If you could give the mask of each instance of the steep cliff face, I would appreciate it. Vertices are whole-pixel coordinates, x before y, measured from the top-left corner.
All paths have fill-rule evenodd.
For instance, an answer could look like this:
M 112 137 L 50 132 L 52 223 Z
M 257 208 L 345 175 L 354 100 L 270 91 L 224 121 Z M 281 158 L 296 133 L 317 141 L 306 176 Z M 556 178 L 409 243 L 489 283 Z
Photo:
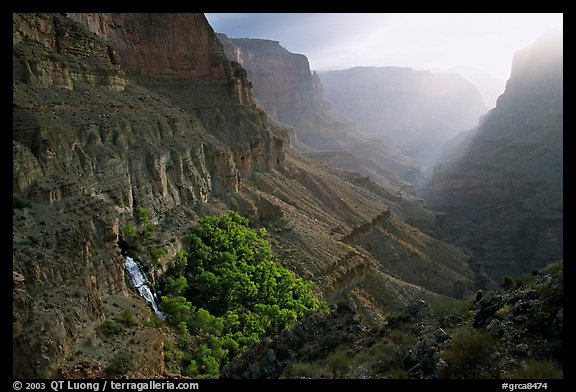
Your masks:
M 478 128 L 458 137 L 447 151 L 447 159 L 434 170 L 431 205 L 445 212 L 442 225 L 452 237 L 474 250 L 488 274 L 496 279 L 507 274 L 516 274 L 534 269 L 563 258 L 563 40 L 561 32 L 548 35 L 515 55 L 511 74 L 505 93 L 499 97 L 497 107 L 484 116 Z
M 14 376 L 32 377 L 45 372 L 52 374 L 104 319 L 103 300 L 109 296 L 129 294 L 124 283 L 123 262 L 117 242 L 119 225 L 130 218 L 135 207 L 149 208 L 153 218 L 176 206 L 206 203 L 211 196 L 237 192 L 244 177 L 258 170 L 269 170 L 283 164 L 286 133 L 270 131 L 265 114 L 253 107 L 245 71 L 227 61 L 221 51 L 219 57 L 213 53 L 218 42 L 202 16 L 124 15 L 85 15 L 77 17 L 100 35 L 89 32 L 82 24 L 62 15 L 40 14 L 13 14 L 14 53 L 13 60 L 14 97 L 13 126 L 13 192 L 30 203 L 28 207 L 14 210 L 13 240 L 14 244 L 13 269 L 24 276 L 25 284 L 14 294 Z M 182 35 L 191 36 L 180 47 L 202 60 L 190 66 L 175 66 L 161 57 L 146 54 L 157 53 L 154 38 L 162 39 L 157 43 L 174 48 Z M 164 27 L 175 18 L 178 22 L 171 28 L 187 28 L 165 35 Z M 162 373 L 161 346 L 156 365 L 151 372 Z M 177 108 L 172 100 L 187 103 Z M 160 95 L 170 89 L 182 92 Z M 140 85 L 133 80 L 144 77 Z M 198 32 L 188 29 L 198 25 Z
M 222 34 L 217 34 L 230 60 L 239 62 L 245 69 L 254 89 L 254 96 L 260 106 L 275 120 L 292 128 L 293 145 L 296 150 L 313 158 L 341 168 L 354 170 L 370 176 L 375 180 L 384 184 L 390 183 L 409 189 L 416 177 L 418 170 L 411 160 L 398 150 L 390 147 L 377 138 L 368 138 L 359 133 L 354 123 L 337 112 L 325 97 L 322 84 L 317 73 L 310 70 L 308 60 L 304 55 L 291 53 L 275 41 L 260 39 L 248 39 L 230 38 Z
M 255 223 L 268 227 L 279 255 L 296 274 L 315 280 L 317 291 L 330 300 L 353 295 L 367 320 L 378 322 L 389 310 L 421 297 L 429 299 L 463 295 L 473 289 L 473 274 L 468 265 L 468 256 L 461 250 L 434 239 L 403 222 L 398 202 L 387 199 L 387 191 L 364 176 L 328 167 L 288 151 L 288 133 L 269 121 L 267 115 L 253 104 L 246 72 L 216 51 L 217 39 L 201 15 L 114 15 L 13 14 L 13 181 L 14 197 L 13 220 L 13 373 L 14 377 L 63 376 L 89 377 L 102 376 L 102 370 L 120 350 L 133 351 L 136 369 L 131 376 L 150 377 L 164 374 L 162 342 L 170 333 L 147 322 L 150 312 L 141 299 L 126 287 L 119 235 L 123 224 L 134 222 L 134 209 L 146 207 L 157 224 L 153 245 L 168 250 L 155 272 L 162 273 L 180 247 L 180 240 L 198 217 L 235 208 Z M 106 336 L 103 323 L 131 311 L 137 323 L 114 336 Z M 172 61 L 165 47 L 182 50 L 181 59 L 189 58 L 192 66 Z M 388 256 L 406 260 L 392 268 Z M 436 283 L 424 278 L 432 273 L 438 277 Z
M 320 75 L 326 96 L 338 111 L 355 121 L 362 132 L 383 136 L 386 140 L 417 161 L 426 162 L 435 158 L 440 149 L 449 137 L 462 130 L 470 129 L 478 124 L 478 119 L 486 110 L 480 95 L 472 85 L 458 75 L 413 70 L 409 68 L 389 67 L 356 67 L 347 70 L 321 72 Z

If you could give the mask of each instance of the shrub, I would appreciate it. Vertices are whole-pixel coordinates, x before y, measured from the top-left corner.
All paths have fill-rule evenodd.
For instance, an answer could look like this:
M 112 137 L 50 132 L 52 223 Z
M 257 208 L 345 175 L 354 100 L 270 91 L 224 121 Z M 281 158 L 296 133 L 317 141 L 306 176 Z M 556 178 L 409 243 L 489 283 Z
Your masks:
M 400 367 L 392 367 L 392 368 L 388 370 L 385 374 L 386 378 L 391 379 L 407 379 L 408 377 L 407 371 L 404 368 Z
M 137 237 L 137 232 L 134 226 L 130 224 L 126 224 L 122 229 L 121 232 L 123 236 L 124 241 L 128 243 L 133 243 L 134 241 Z
M 563 264 L 561 263 L 553 263 L 547 266 L 547 268 L 548 272 L 552 275 L 554 275 L 559 272 L 563 270 Z
M 105 369 L 105 373 L 116 376 L 119 375 L 123 375 L 135 368 L 133 354 L 127 351 L 120 351 L 111 361 Z
M 20 196 L 16 194 L 13 194 L 13 208 L 21 209 L 26 208 L 30 206 L 30 204 L 27 200 Z
M 506 275 L 502 278 L 502 282 L 501 286 L 506 289 L 511 289 L 514 285 L 514 279 L 511 277 Z
M 424 312 L 425 315 L 436 318 L 443 318 L 451 316 L 468 316 L 470 311 L 472 308 L 472 304 L 465 300 L 447 300 L 440 302 L 436 303 L 426 308 Z
M 556 362 L 551 359 L 539 360 L 533 358 L 524 363 L 513 372 L 511 378 L 518 379 L 563 379 L 563 370 Z
M 464 330 L 454 336 L 453 345 L 448 349 L 444 351 L 442 355 L 445 361 L 449 364 L 448 373 L 443 375 L 449 378 L 480 378 L 489 377 L 491 360 L 490 356 L 496 349 L 498 341 L 487 332 L 480 332 Z
M 149 213 L 148 209 L 144 208 L 138 208 L 136 211 L 136 216 L 137 222 L 143 225 L 146 225 L 149 221 Z
M 298 362 L 293 364 L 290 370 L 290 376 L 297 378 L 313 378 L 315 375 L 315 367 L 313 364 L 306 362 Z
M 117 321 L 127 327 L 129 327 L 133 326 L 137 324 L 135 320 L 132 312 L 130 309 L 126 309 L 120 316 L 116 318 L 116 322 Z
M 370 352 L 374 354 L 374 358 L 378 363 L 381 370 L 389 369 L 393 367 L 401 367 L 403 363 L 403 359 L 405 354 L 407 350 L 389 340 L 385 340 L 385 341 L 381 343 L 370 348 Z
M 348 357 L 345 352 L 341 351 L 337 351 L 332 353 L 328 356 L 326 360 L 326 364 L 332 373 L 335 379 L 337 377 L 342 377 L 347 369 L 350 361 Z
M 103 322 L 103 323 L 100 327 L 104 335 L 109 336 L 117 334 L 123 330 L 124 328 L 123 326 L 115 321 L 111 320 L 107 320 Z
M 399 345 L 412 345 L 416 343 L 417 341 L 417 337 L 407 332 L 400 329 L 395 329 L 390 332 L 389 336 L 391 340 L 395 343 Z
M 161 257 L 165 256 L 167 252 L 166 251 L 165 249 L 161 247 L 156 247 L 158 248 L 154 248 L 151 252 L 151 255 L 154 261 L 159 261 Z

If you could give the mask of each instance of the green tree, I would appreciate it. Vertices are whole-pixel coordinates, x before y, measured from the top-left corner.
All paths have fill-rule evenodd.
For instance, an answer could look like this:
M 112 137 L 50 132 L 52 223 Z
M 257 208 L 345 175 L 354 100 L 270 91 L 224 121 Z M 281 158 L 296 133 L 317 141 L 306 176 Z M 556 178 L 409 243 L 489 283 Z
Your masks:
M 162 284 L 162 310 L 168 314 L 168 320 L 176 325 L 180 323 L 181 334 L 186 334 L 182 328 L 186 327 L 200 339 L 198 349 L 194 354 L 194 367 L 190 361 L 180 367 L 190 374 L 198 371 L 198 377 L 217 377 L 221 366 L 242 349 L 267 335 L 276 334 L 292 325 L 300 318 L 320 308 L 320 303 L 313 293 L 312 284 L 294 276 L 292 272 L 282 267 L 273 254 L 265 228 L 256 230 L 249 227 L 249 221 L 233 211 L 221 216 L 206 216 L 199 221 L 199 226 L 186 236 L 187 251 L 178 254 L 173 268 L 169 271 Z
M 149 221 L 149 210 L 145 208 L 138 208 L 136 211 L 136 215 L 137 221 L 139 224 L 146 225 Z

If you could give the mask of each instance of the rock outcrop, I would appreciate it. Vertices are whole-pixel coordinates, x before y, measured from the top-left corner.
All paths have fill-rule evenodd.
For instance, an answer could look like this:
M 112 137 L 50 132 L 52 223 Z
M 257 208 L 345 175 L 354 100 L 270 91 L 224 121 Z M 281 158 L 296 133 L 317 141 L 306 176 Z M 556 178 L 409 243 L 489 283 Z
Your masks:
M 119 235 L 127 223 L 134 223 L 136 209 L 147 208 L 156 231 L 152 243 L 168 252 L 157 264 L 156 274 L 163 273 L 181 246 L 180 240 L 199 217 L 233 208 L 269 229 L 276 251 L 293 272 L 315 282 L 317 292 L 332 301 L 348 296 L 354 297 L 366 322 L 376 323 L 389 311 L 417 298 L 436 299 L 473 292 L 473 274 L 468 265 L 468 257 L 462 250 L 430 237 L 402 221 L 407 213 L 397 201 L 387 199 L 389 192 L 364 176 L 322 165 L 288 150 L 288 132 L 273 123 L 253 102 L 245 69 L 226 59 L 214 33 L 202 15 L 138 14 L 13 14 L 13 279 L 13 377 L 26 378 L 61 375 L 67 377 L 98 376 L 119 350 L 133 352 L 136 369 L 130 376 L 145 377 L 164 375 L 161 328 L 151 326 L 145 302 L 126 287 Z M 105 321 L 120 317 L 130 309 L 139 323 L 107 338 L 102 330 Z M 387 268 L 391 252 L 406 258 L 406 268 Z M 442 284 L 427 282 L 422 276 L 434 273 Z M 367 250 L 367 235 L 380 244 Z M 391 204 L 391 211 L 385 219 L 378 216 Z
M 532 270 L 563 258 L 563 42 L 561 33 L 551 33 L 515 55 L 511 74 L 505 93 L 499 97 L 496 108 L 483 117 L 480 126 L 454 139 L 447 150 L 445 159 L 434 171 L 430 203 L 433 208 L 445 213 L 441 220 L 448 237 L 470 248 L 489 276 L 497 280 L 504 275 L 512 275 Z
M 293 327 L 277 336 L 257 343 L 239 355 L 223 369 L 221 377 L 226 379 L 243 378 L 375 378 L 452 379 L 456 378 L 529 379 L 534 378 L 545 379 L 562 378 L 564 357 L 563 306 L 563 268 L 561 264 L 553 264 L 544 269 L 507 281 L 507 286 L 488 291 L 486 296 L 474 304 L 470 301 L 442 301 L 428 303 L 420 299 L 391 315 L 375 329 L 363 323 L 359 306 L 352 300 L 342 302 L 327 314 L 317 313 L 304 318 Z
M 427 71 L 417 71 L 410 68 L 390 67 L 357 67 L 345 70 L 320 72 L 320 76 L 326 96 L 339 112 L 356 122 L 363 133 L 378 135 L 407 155 L 421 164 L 428 164 L 435 159 L 446 140 L 458 132 L 476 126 L 480 115 L 484 114 L 486 110 L 481 97 L 472 84 L 456 74 L 434 73 Z

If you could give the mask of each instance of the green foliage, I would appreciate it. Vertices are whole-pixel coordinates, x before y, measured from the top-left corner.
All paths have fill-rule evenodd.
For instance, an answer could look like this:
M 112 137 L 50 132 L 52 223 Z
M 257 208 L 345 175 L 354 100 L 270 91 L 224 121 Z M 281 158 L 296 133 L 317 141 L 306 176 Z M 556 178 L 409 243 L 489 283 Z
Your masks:
M 442 375 L 447 378 L 492 378 L 490 366 L 491 362 L 490 357 L 493 352 L 497 350 L 497 340 L 487 332 L 479 332 L 467 330 L 463 330 L 454 337 L 453 344 L 450 348 L 444 351 L 442 356 L 449 365 L 447 373 Z
M 304 362 L 298 362 L 293 364 L 290 370 L 290 375 L 295 378 L 313 378 L 316 373 L 316 367 L 312 363 Z
M 115 376 L 125 374 L 135 368 L 134 361 L 132 353 L 125 351 L 120 351 L 111 361 L 105 369 L 105 373 Z
M 133 243 L 137 237 L 138 234 L 135 227 L 132 224 L 128 224 L 123 227 L 121 232 L 123 236 L 124 241 L 128 243 Z
M 13 208 L 21 209 L 25 208 L 30 207 L 30 205 L 29 201 L 28 201 L 22 197 L 16 194 L 13 194 Z
M 516 379 L 563 379 L 563 369 L 554 361 L 550 359 L 540 360 L 532 358 L 514 371 L 511 378 Z
M 138 223 L 144 225 L 146 225 L 149 221 L 149 213 L 148 209 L 144 208 L 138 208 L 136 211 L 136 218 Z
M 148 239 L 152 238 L 156 229 L 156 226 L 152 224 L 146 224 L 144 227 L 144 229 L 141 234 L 143 238 Z
M 553 263 L 547 266 L 547 268 L 548 272 L 552 275 L 554 275 L 559 272 L 562 271 L 563 271 L 563 263 Z
M 408 375 L 406 369 L 405 369 L 401 367 L 392 367 L 392 368 L 388 370 L 385 374 L 387 379 L 407 379 Z
M 117 334 L 123 330 L 124 326 L 113 320 L 105 320 L 100 327 L 101 330 L 103 334 L 107 336 L 111 336 Z
M 165 256 L 167 252 L 166 251 L 164 248 L 158 247 L 156 248 L 155 248 L 151 251 L 151 255 L 154 261 L 159 261 L 161 257 Z
M 162 320 L 154 313 L 152 313 L 147 320 L 145 320 L 141 323 L 145 326 L 151 328 L 161 328 L 164 324 Z
M 133 326 L 137 324 L 135 320 L 134 319 L 133 313 L 130 309 L 126 309 L 120 316 L 115 318 L 115 320 L 127 327 L 129 327 Z
M 452 316 L 461 316 L 465 317 L 470 315 L 470 311 L 472 310 L 472 304 L 465 300 L 451 300 L 451 299 L 436 303 L 432 305 L 425 309 L 424 314 L 431 317 L 438 318 L 444 318 Z
M 179 326 L 181 346 L 187 339 L 185 329 L 197 338 L 197 348 L 189 362 L 180 364 L 182 371 L 195 377 L 217 377 L 221 366 L 242 349 L 267 335 L 275 334 L 292 325 L 300 318 L 320 308 L 320 302 L 313 295 L 311 282 L 305 282 L 280 265 L 272 253 L 265 228 L 255 230 L 248 227 L 248 220 L 231 211 L 224 216 L 206 216 L 199 221 L 199 226 L 185 238 L 189 246 L 188 252 L 178 252 L 175 264 L 160 284 L 162 309 L 168 316 L 168 322 Z
M 514 285 L 514 279 L 511 277 L 507 275 L 505 276 L 503 276 L 501 286 L 506 289 L 511 289 Z
M 326 364 L 332 373 L 335 378 L 343 376 L 348 368 L 350 360 L 345 352 L 341 351 L 337 351 L 330 354 L 326 359 Z

